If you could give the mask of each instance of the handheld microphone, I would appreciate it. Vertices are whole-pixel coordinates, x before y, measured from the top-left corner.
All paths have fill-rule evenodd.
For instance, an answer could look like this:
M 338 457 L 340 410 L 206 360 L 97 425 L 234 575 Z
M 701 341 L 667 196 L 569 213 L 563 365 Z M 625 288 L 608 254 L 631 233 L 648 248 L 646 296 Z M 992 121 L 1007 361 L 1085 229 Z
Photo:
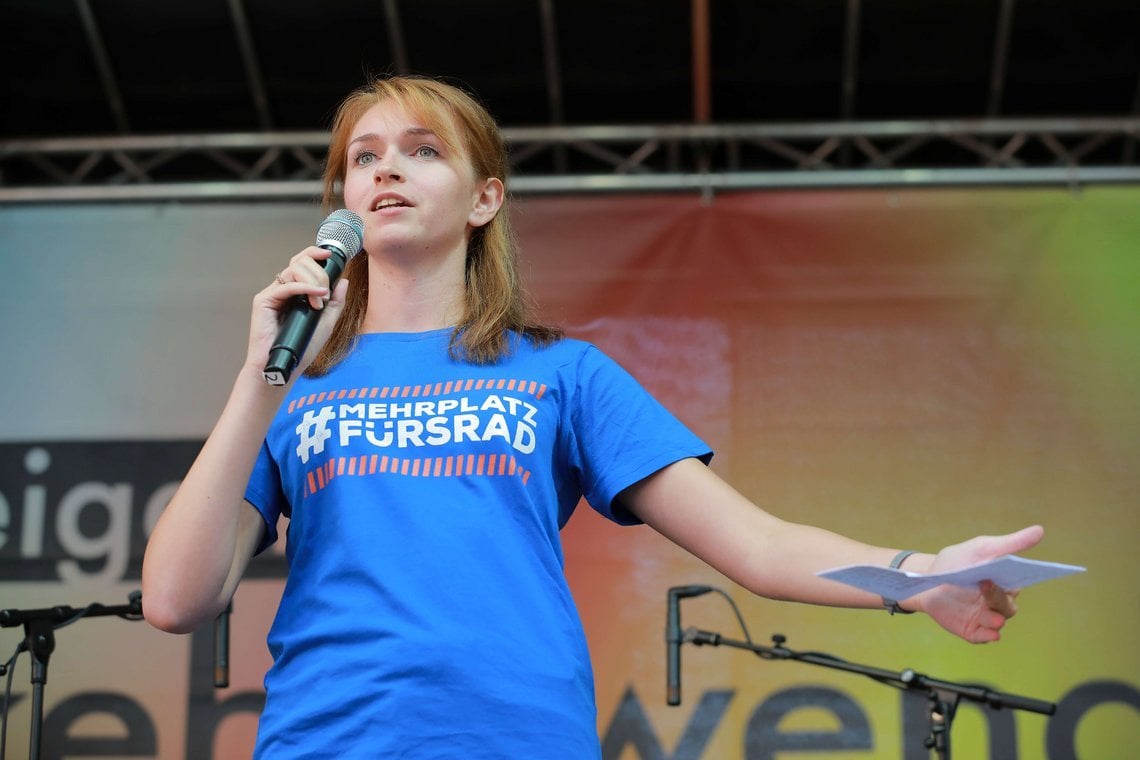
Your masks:
M 281 386 L 287 383 L 293 370 L 300 361 L 320 319 L 322 312 L 311 307 L 306 297 L 300 295 L 283 318 L 276 341 L 270 352 L 263 376 L 269 385 Z M 324 261 L 323 268 L 328 275 L 330 290 L 344 270 L 349 259 L 360 251 L 363 245 L 363 220 L 355 213 L 346 209 L 340 209 L 329 215 L 318 229 L 315 245 L 330 251 L 331 255 Z
M 673 706 L 679 705 L 681 701 L 680 676 L 680 646 L 682 642 L 680 619 L 679 600 L 683 598 L 697 596 L 713 591 L 712 587 L 700 585 L 670 587 L 667 596 L 666 652 L 667 656 L 667 704 Z

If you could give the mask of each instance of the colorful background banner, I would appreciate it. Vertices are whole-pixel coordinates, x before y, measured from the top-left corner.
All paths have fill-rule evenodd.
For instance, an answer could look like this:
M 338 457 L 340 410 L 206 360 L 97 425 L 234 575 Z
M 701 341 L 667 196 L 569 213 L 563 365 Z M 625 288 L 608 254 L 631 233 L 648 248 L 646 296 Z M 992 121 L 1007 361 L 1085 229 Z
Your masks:
M 620 528 L 581 508 L 564 532 L 568 572 L 585 623 L 597 676 L 599 726 L 606 760 L 855 757 L 925 759 L 926 701 L 858 676 L 800 663 L 765 660 L 731 648 L 682 647 L 683 703 L 665 706 L 664 599 L 669 586 L 699 582 L 719 587 L 737 603 L 754 641 L 784 634 L 789 647 L 1058 703 L 1057 716 L 961 706 L 951 732 L 955 756 L 974 758 L 1128 758 L 1140 744 L 1140 607 L 1136 593 L 1140 440 L 1140 256 L 1140 188 L 1090 190 L 876 190 L 724 194 L 705 202 L 692 195 L 525 198 L 514 209 L 528 280 L 546 316 L 606 350 L 718 451 L 712 466 L 747 496 L 779 515 L 881 544 L 930 550 L 981 533 L 1003 533 L 1040 521 L 1047 536 L 1031 557 L 1087 566 L 1089 572 L 1026 589 L 1020 613 L 994 645 L 965 645 L 925 618 L 803 606 L 753 598 L 646 528 Z M 146 533 L 217 416 L 243 354 L 249 299 L 313 233 L 323 215 L 314 205 L 241 205 L 0 208 L 0 261 L 14 286 L 0 303 L 5 391 L 0 397 L 0 609 L 123 603 L 137 582 Z M 48 756 L 248 757 L 268 658 L 263 644 L 285 573 L 280 550 L 258 559 L 234 601 L 229 689 L 213 689 L 212 630 L 181 638 L 113 618 L 82 620 L 57 632 L 46 695 Z M 682 602 L 683 625 L 744 637 L 724 596 L 712 594 Z M 14 675 L 7 752 L 26 756 L 31 691 L 25 654 Z M 0 629 L 0 658 L 14 650 L 22 630 Z

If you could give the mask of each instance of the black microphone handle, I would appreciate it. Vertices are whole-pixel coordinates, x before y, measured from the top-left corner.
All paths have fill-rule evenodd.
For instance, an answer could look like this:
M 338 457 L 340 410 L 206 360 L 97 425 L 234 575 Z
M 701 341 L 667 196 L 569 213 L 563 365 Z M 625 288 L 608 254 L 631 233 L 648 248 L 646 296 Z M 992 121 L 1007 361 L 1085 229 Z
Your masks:
M 292 372 L 300 361 L 322 315 L 322 311 L 313 309 L 305 296 L 298 296 L 282 321 L 275 344 L 270 350 L 268 360 L 262 375 L 270 385 L 286 385 Z M 333 245 L 321 245 L 332 254 L 324 261 L 323 269 L 328 275 L 330 290 L 345 268 L 347 261 L 345 253 Z
M 679 602 L 678 595 L 674 589 L 670 589 L 667 598 L 667 619 L 666 634 L 667 656 L 667 704 L 673 706 L 679 705 L 681 701 L 680 674 L 680 652 L 681 636 Z

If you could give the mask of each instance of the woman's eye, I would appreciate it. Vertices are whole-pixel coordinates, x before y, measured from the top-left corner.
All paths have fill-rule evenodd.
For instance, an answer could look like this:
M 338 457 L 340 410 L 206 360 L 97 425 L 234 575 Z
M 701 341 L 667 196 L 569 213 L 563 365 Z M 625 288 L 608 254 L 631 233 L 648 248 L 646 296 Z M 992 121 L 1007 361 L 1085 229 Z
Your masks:
M 430 158 L 439 155 L 439 153 L 435 148 L 425 145 L 417 148 L 415 152 L 415 155 L 420 158 Z
M 361 165 L 365 165 L 371 163 L 375 157 L 373 153 L 367 152 L 361 152 L 356 158 L 356 163 Z

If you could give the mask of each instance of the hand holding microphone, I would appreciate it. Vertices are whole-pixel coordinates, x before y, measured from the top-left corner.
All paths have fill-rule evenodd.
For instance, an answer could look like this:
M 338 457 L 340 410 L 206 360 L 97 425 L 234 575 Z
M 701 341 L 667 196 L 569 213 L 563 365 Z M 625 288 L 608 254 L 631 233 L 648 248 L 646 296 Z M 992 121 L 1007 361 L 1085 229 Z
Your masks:
M 321 310 L 312 308 L 305 296 L 298 296 L 283 313 L 277 337 L 270 351 L 263 375 L 267 383 L 277 386 L 285 385 L 302 358 L 321 316 Z M 331 252 L 323 264 L 323 270 L 327 274 L 330 290 L 343 272 L 349 259 L 360 251 L 363 245 L 363 220 L 352 211 L 340 209 L 329 215 L 318 229 L 315 245 Z

